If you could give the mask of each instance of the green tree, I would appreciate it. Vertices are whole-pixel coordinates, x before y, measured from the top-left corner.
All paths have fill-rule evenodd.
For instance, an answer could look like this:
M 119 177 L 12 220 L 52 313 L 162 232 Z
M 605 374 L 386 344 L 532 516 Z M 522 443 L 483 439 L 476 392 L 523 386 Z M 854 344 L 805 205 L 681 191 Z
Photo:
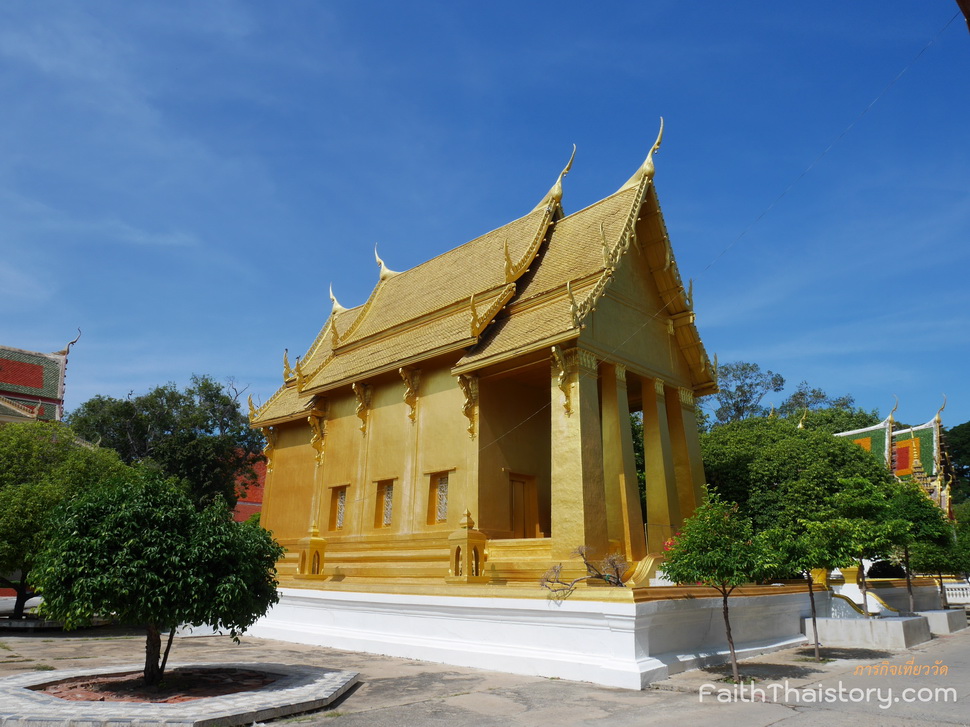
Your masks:
M 803 519 L 813 519 L 827 498 L 838 490 L 839 478 L 862 477 L 874 483 L 888 486 L 894 480 L 885 465 L 871 454 L 844 438 L 836 437 L 823 429 L 798 429 L 794 420 L 771 417 L 755 417 L 714 428 L 699 439 L 708 483 L 727 500 L 739 503 L 742 514 L 751 517 L 758 532 L 776 526 L 788 527 Z
M 905 522 L 907 526 L 906 531 L 899 534 L 897 559 L 905 568 L 910 612 L 915 611 L 915 601 L 912 584 L 913 569 L 911 562 L 912 549 L 922 545 L 930 545 L 946 548 L 952 537 L 952 529 L 939 507 L 927 497 L 918 484 L 910 481 L 897 481 L 893 483 L 889 504 L 888 516 Z
M 256 525 L 235 523 L 225 503 L 217 500 L 200 510 L 178 485 L 141 468 L 115 487 L 95 489 L 62 506 L 44 551 L 39 555 L 33 581 L 44 597 L 40 612 L 63 623 L 68 630 L 91 623 L 93 617 L 110 615 L 122 624 L 146 627 L 145 684 L 156 685 L 162 678 L 175 629 L 181 624 L 203 625 L 228 630 L 235 639 L 278 601 L 274 565 L 284 551 L 265 530 Z M 161 633 L 170 632 L 164 656 L 161 652 Z
M 715 589 L 722 596 L 722 610 L 731 657 L 734 681 L 741 682 L 730 622 L 728 598 L 737 587 L 754 580 L 778 565 L 772 559 L 772 552 L 761 540 L 754 537 L 751 521 L 739 513 L 738 505 L 726 501 L 715 492 L 708 491 L 703 502 L 696 510 L 693 516 L 684 521 L 682 529 L 674 539 L 666 554 L 662 569 L 667 578 L 677 583 L 700 583 Z
M 882 558 L 892 555 L 894 549 L 906 542 L 911 524 L 899 518 L 892 501 L 894 490 L 891 484 L 874 482 L 863 477 L 852 477 L 838 480 L 838 490 L 826 499 L 829 515 L 838 520 L 849 536 L 845 546 L 859 565 L 860 583 L 865 617 L 870 617 L 868 606 L 868 589 L 863 560 Z
M 760 403 L 768 392 L 781 392 L 785 385 L 784 377 L 771 371 L 762 371 L 758 364 L 740 361 L 720 365 L 718 369 L 718 383 L 719 391 L 715 395 L 717 406 L 714 413 L 717 424 L 723 424 L 765 414 L 769 411 Z
M 819 388 L 811 387 L 808 382 L 803 380 L 798 385 L 793 393 L 782 402 L 778 409 L 778 413 L 783 416 L 801 415 L 805 410 L 833 409 L 840 410 L 852 410 L 854 405 L 854 397 L 848 394 L 838 397 L 832 397 Z
M 85 488 L 95 486 L 119 475 L 127 469 L 114 451 L 94 447 L 80 442 L 70 428 L 55 422 L 27 422 L 0 425 L 0 583 L 15 590 L 16 596 L 13 618 L 23 618 L 24 605 L 30 594 L 28 580 L 34 567 L 35 559 L 47 540 L 52 514 L 58 504 Z
M 824 521 L 798 520 L 794 527 L 777 527 L 764 531 L 763 537 L 766 544 L 776 552 L 774 559 L 795 571 L 800 572 L 807 582 L 810 601 L 815 659 L 821 661 L 817 624 L 817 613 L 814 590 L 813 570 L 830 570 L 854 563 L 851 543 L 854 530 L 847 521 L 833 519 Z
M 92 398 L 70 414 L 68 421 L 81 436 L 116 450 L 125 462 L 131 464 L 148 460 L 155 462 L 167 476 L 186 481 L 197 504 L 201 506 L 218 496 L 234 506 L 239 489 L 257 482 L 253 465 L 262 458 L 262 434 L 249 426 L 248 419 L 240 410 L 239 394 L 230 383 L 227 388 L 206 376 L 193 376 L 191 385 L 182 392 L 172 384 L 157 387 L 146 394 L 123 399 L 101 396 Z
M 970 422 L 966 422 L 957 426 L 947 429 L 944 435 L 947 450 L 948 450 L 956 479 L 951 491 L 954 503 L 970 502 Z

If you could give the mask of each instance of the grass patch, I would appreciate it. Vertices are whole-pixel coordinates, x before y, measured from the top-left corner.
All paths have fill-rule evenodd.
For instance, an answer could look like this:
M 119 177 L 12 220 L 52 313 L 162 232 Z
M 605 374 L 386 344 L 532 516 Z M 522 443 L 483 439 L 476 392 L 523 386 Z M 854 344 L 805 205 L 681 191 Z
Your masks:
M 48 665 L 44 664 L 40 664 L 32 668 L 36 671 L 52 671 L 56 669 L 55 667 Z
M 0 650 L 11 651 L 12 651 L 12 648 L 3 642 L 0 642 Z
M 823 657 L 818 661 L 813 657 L 800 657 L 793 660 L 800 662 L 821 663 L 827 663 L 831 662 L 836 661 L 836 659 Z

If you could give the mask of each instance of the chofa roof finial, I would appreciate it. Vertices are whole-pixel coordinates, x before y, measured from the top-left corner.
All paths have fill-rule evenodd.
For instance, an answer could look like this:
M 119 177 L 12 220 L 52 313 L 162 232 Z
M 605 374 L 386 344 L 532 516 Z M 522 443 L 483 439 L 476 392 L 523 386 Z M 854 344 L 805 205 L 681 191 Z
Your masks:
M 548 206 L 561 203 L 563 192 L 562 180 L 570 172 L 577 148 L 574 143 L 572 153 L 567 164 L 562 171 L 554 184 L 540 202 L 532 211 L 534 212 L 542 209 Z
M 329 295 L 332 305 L 331 315 L 335 315 L 346 310 L 337 300 L 333 292 L 332 284 L 331 282 L 329 290 Z
M 632 187 L 638 186 L 645 177 L 651 181 L 655 173 L 655 167 L 653 159 L 653 155 L 659 150 L 662 140 L 664 127 L 663 117 L 661 117 L 659 132 L 656 140 L 654 144 L 651 148 L 643 164 L 618 191 L 623 191 Z
M 398 274 L 398 273 L 387 268 L 383 260 L 379 257 L 377 249 L 377 244 L 375 243 L 374 253 L 376 262 L 379 266 L 380 271 L 379 276 L 379 280 L 382 281 L 386 280 Z

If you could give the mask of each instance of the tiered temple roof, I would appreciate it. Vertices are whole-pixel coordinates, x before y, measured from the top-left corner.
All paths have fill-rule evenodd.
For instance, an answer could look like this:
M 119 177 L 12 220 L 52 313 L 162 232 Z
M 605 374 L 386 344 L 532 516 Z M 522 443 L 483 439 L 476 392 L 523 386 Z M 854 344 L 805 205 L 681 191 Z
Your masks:
M 311 346 L 293 368 L 284 360 L 284 385 L 250 417 L 258 427 L 306 416 L 315 395 L 445 354 L 454 354 L 456 376 L 576 338 L 633 246 L 645 256 L 660 293 L 662 308 L 654 316 L 669 327 L 689 366 L 693 391 L 698 397 L 716 391 L 715 374 L 694 325 L 690 293 L 682 283 L 671 249 L 654 187 L 652 154 L 658 147 L 660 138 L 643 165 L 618 192 L 568 217 L 562 210 L 562 181 L 573 159 L 538 206 L 526 215 L 400 274 L 388 270 L 378 256 L 379 281 L 364 305 L 347 310 L 333 299 L 333 312 Z

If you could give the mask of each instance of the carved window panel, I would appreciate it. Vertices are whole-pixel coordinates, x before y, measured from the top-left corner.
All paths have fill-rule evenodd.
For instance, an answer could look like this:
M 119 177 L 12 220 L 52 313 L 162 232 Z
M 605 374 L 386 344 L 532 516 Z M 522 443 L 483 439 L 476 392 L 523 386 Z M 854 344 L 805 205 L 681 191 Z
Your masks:
M 331 531 L 338 530 L 342 530 L 344 527 L 347 509 L 347 497 L 348 487 L 347 485 L 332 488 L 331 495 L 330 509 L 329 528 Z
M 393 506 L 394 484 L 394 480 L 385 480 L 377 483 L 377 492 L 375 516 L 375 528 L 390 527 L 393 520 Z
M 439 472 L 431 475 L 429 497 L 428 520 L 429 524 L 437 524 L 447 522 L 448 514 L 448 498 L 449 476 L 449 472 Z

